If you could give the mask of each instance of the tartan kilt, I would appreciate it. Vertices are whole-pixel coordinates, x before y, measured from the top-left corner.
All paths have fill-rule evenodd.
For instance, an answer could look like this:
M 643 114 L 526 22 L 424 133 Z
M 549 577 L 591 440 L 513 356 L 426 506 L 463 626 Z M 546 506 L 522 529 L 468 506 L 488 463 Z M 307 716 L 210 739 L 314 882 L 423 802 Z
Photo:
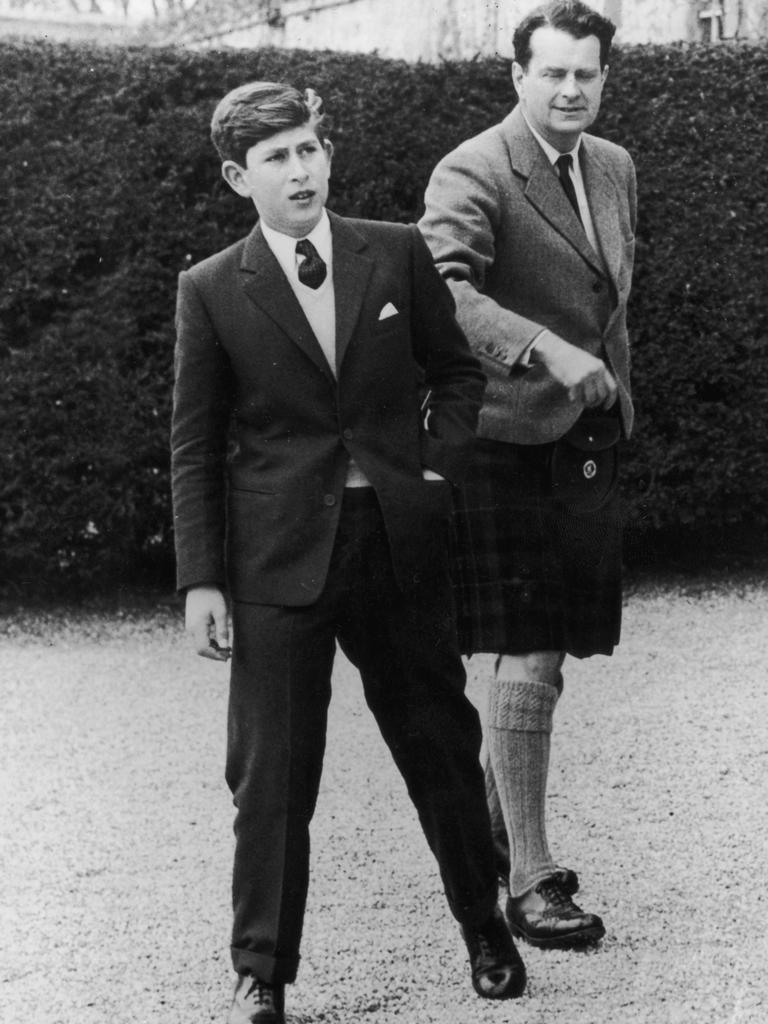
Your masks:
M 580 658 L 597 653 L 611 654 L 620 637 L 622 602 L 622 526 L 617 486 L 613 486 L 600 508 L 584 513 L 575 512 L 551 496 L 550 471 L 553 444 L 527 446 L 477 439 L 474 460 L 464 485 L 456 491 L 454 524 L 452 570 L 461 652 L 467 654 L 482 652 L 521 654 L 545 650 L 564 651 Z

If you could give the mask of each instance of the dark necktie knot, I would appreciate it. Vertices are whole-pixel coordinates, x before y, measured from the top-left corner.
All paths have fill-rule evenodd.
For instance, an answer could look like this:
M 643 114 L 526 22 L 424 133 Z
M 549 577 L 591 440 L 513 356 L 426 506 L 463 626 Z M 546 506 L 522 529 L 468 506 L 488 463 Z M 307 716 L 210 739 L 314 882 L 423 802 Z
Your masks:
M 322 284 L 326 277 L 327 271 L 326 265 L 314 246 L 308 239 L 302 239 L 296 243 L 296 254 L 303 257 L 298 268 L 298 276 L 301 283 L 313 289 L 317 289 Z
M 581 215 L 574 184 L 571 174 L 572 160 L 571 154 L 561 154 L 555 161 L 560 181 L 565 193 L 581 223 Z

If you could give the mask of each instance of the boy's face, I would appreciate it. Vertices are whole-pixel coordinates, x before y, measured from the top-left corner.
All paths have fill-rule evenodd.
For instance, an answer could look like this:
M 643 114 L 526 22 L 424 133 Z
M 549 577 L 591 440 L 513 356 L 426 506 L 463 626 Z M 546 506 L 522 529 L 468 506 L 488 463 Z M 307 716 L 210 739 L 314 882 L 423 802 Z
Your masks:
M 327 199 L 329 183 L 332 148 L 329 142 L 322 143 L 311 126 L 307 124 L 299 127 L 282 131 L 252 146 L 246 153 L 246 166 L 242 167 L 233 161 L 224 161 L 221 174 L 238 195 L 252 199 L 262 221 L 275 230 L 298 239 L 307 235 L 318 223 Z

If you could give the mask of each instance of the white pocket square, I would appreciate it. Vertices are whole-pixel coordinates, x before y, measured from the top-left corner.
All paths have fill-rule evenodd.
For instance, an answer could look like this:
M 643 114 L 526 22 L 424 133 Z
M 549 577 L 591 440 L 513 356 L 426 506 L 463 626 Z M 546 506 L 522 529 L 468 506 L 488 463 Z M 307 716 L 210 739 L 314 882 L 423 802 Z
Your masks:
M 389 301 L 381 310 L 378 319 L 380 321 L 389 318 L 398 314 L 398 311 L 394 305 Z

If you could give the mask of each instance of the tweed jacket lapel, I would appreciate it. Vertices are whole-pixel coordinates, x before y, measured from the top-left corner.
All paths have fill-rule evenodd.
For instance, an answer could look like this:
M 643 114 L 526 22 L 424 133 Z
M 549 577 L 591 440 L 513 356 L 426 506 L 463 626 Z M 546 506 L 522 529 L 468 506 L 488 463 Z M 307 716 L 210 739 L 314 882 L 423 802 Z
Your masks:
M 570 204 L 555 171 L 527 125 L 518 106 L 504 120 L 505 135 L 513 171 L 526 181 L 524 192 L 526 198 L 537 210 L 579 253 L 584 259 L 600 273 L 604 274 L 605 270 L 600 256 L 594 251 L 578 218 Z M 594 219 L 594 206 L 588 191 L 588 197 Z
M 619 218 L 620 203 L 615 184 L 608 168 L 604 162 L 593 137 L 582 135 L 581 158 L 587 196 L 594 225 L 605 266 L 613 283 L 617 284 L 622 254 L 622 233 Z
M 278 261 L 266 241 L 258 222 L 246 240 L 240 268 L 242 285 L 250 301 L 264 311 L 275 323 L 312 361 L 335 386 L 335 381 L 327 360 L 297 299 Z
M 329 212 L 332 234 L 333 256 L 333 273 L 336 315 L 336 366 L 340 368 L 357 323 L 373 267 L 373 260 L 361 254 L 368 244 L 364 237 L 343 218 Z

